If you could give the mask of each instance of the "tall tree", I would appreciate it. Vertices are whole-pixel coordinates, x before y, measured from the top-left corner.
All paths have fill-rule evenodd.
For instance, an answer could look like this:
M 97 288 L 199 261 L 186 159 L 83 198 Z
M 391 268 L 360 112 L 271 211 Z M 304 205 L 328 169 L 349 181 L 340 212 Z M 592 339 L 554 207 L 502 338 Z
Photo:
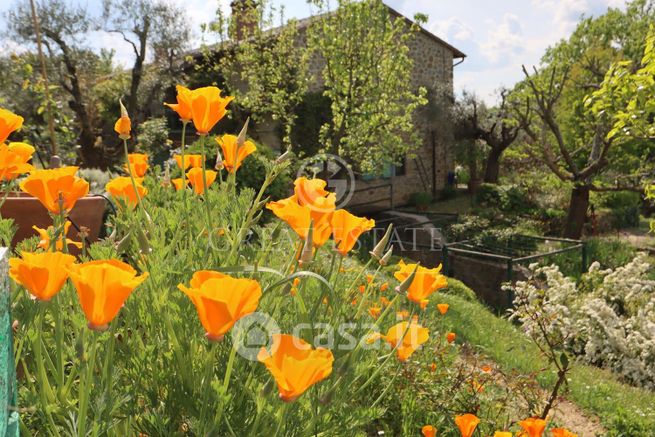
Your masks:
M 267 1 L 242 0 L 233 2 L 233 13 L 228 17 L 220 7 L 217 11 L 217 18 L 208 29 L 220 38 L 217 46 L 205 47 L 202 69 L 224 80 L 227 92 L 236 97 L 235 104 L 243 113 L 251 118 L 255 125 L 251 132 L 256 134 L 260 125 L 267 123 L 280 124 L 284 132 L 283 142 L 287 148 L 290 140 L 289 136 L 296 118 L 296 110 L 307 90 L 308 80 L 308 51 L 306 45 L 300 43 L 300 36 L 296 20 L 286 20 L 283 8 L 277 9 Z
M 593 93 L 601 88 L 611 63 L 624 60 L 639 63 L 644 47 L 643 31 L 655 17 L 652 0 L 634 0 L 625 11 L 611 9 L 602 17 L 583 19 L 570 38 L 549 49 L 543 58 L 541 66 L 530 71 L 524 67 L 525 81 L 518 86 L 524 103 L 517 107 L 517 115 L 527 122 L 525 129 L 530 143 L 528 151 L 560 179 L 571 184 L 572 189 L 564 232 L 565 236 L 577 238 L 581 235 L 589 205 L 589 191 L 603 191 L 640 190 L 640 186 L 624 176 L 637 172 L 652 145 L 621 140 L 611 133 L 614 127 L 615 111 L 593 111 L 588 102 Z M 525 119 L 529 110 L 537 116 L 529 124 Z
M 391 16 L 387 7 L 379 0 L 354 1 L 350 0 L 339 0 L 337 10 L 329 11 L 327 2 L 322 0 L 312 0 L 325 15 L 313 23 L 309 32 L 309 45 L 326 62 L 322 77 L 324 84 L 324 95 L 331 103 L 331 118 L 321 129 L 321 140 L 327 152 L 336 153 L 352 161 L 362 172 L 379 172 L 389 163 L 399 161 L 418 147 L 419 139 L 413 121 L 415 111 L 426 103 L 426 89 L 413 89 L 411 78 L 413 63 L 407 45 L 417 28 Z
M 93 57 L 81 42 L 81 38 L 94 27 L 94 22 L 85 7 L 71 5 L 63 0 L 42 0 L 36 3 L 36 8 L 44 44 L 50 60 L 57 69 L 62 68 L 59 77 L 59 84 L 70 98 L 68 104 L 75 115 L 78 126 L 77 140 L 80 147 L 81 157 L 86 166 L 103 167 L 104 163 L 102 150 L 96 147 L 96 132 L 91 97 L 85 92 L 88 88 L 88 60 Z M 30 8 L 28 2 L 23 2 L 8 12 L 8 30 L 22 42 L 36 44 L 36 34 Z
M 188 19 L 184 10 L 162 0 L 103 0 L 104 9 L 103 13 L 104 31 L 120 34 L 125 41 L 133 48 L 134 60 L 130 74 L 131 78 L 126 101 L 126 105 L 129 113 L 137 122 L 140 118 L 139 103 L 140 87 L 143 82 L 147 61 L 152 61 L 154 67 L 163 62 L 165 67 L 172 68 L 176 59 L 180 59 L 189 39 Z
M 488 148 L 485 161 L 485 167 L 483 181 L 487 183 L 497 184 L 499 179 L 501 158 L 504 152 L 516 141 L 524 123 L 516 118 L 511 108 L 512 104 L 509 90 L 501 90 L 500 95 L 500 101 L 496 107 L 489 108 L 474 95 L 466 93 L 458 100 L 456 113 L 459 120 L 460 130 L 462 123 L 468 125 L 465 129 L 470 138 L 482 140 Z

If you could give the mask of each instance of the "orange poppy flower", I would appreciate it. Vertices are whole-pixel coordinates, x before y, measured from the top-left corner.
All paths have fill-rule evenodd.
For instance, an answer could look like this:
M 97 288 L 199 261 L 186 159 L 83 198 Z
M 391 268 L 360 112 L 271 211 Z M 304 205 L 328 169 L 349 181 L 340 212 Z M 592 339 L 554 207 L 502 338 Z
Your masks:
M 15 131 L 21 128 L 24 120 L 23 117 L 19 116 L 8 110 L 0 108 L 0 143 L 4 143 L 10 134 Z
M 379 298 L 381 299 L 380 300 L 381 304 L 385 306 L 389 306 L 391 302 L 390 301 L 390 300 L 383 296 Z
M 24 173 L 32 171 L 34 167 L 28 163 L 32 156 L 35 150 L 33 147 L 25 143 L 11 143 L 8 145 L 0 142 L 0 182 L 5 181 L 12 180 Z
M 447 341 L 449 344 L 454 342 L 456 338 L 456 334 L 452 332 L 449 332 L 446 337 Z
M 9 276 L 17 283 L 26 288 L 29 293 L 38 299 L 44 301 L 48 301 L 61 290 L 68 277 L 67 268 L 75 262 L 75 257 L 71 255 L 58 252 L 53 252 L 35 253 L 23 252 L 20 258 L 9 258 Z
M 380 291 L 383 292 L 387 290 L 389 286 L 390 285 L 386 282 L 380 285 Z
M 528 418 L 519 422 L 519 424 L 528 435 L 530 437 L 542 437 L 546 427 L 546 423 L 543 419 L 532 417 L 533 418 Z
M 294 182 L 294 193 L 300 205 L 315 205 L 319 199 L 329 196 L 331 193 L 324 188 L 328 185 L 326 181 L 318 178 L 313 179 L 309 179 L 305 177 L 299 177 Z
M 134 178 L 140 178 L 144 177 L 147 171 L 149 166 L 148 161 L 148 155 L 140 153 L 132 153 L 128 155 L 129 166 L 130 166 L 132 170 Z M 125 171 L 129 174 L 129 169 L 127 163 L 124 167 Z
M 116 177 L 106 184 L 105 188 L 115 199 L 119 199 L 133 209 L 137 204 L 149 191 L 142 185 L 142 179 L 138 178 L 134 178 L 134 185 L 133 185 L 131 177 Z M 134 186 L 136 186 L 136 191 L 135 193 Z
M 71 210 L 79 198 L 86 196 L 89 190 L 89 183 L 75 175 L 79 167 L 64 167 L 55 169 L 36 170 L 31 173 L 20 185 L 21 190 L 37 198 L 52 214 L 60 214 L 59 198 L 61 194 L 63 201 L 63 209 L 65 213 Z
M 177 104 L 164 103 L 165 106 L 167 106 L 173 110 L 179 115 L 180 119 L 183 123 L 188 123 L 193 119 L 192 106 L 192 91 L 185 87 L 180 85 L 176 85 L 177 95 Z
M 41 239 L 37 245 L 37 247 L 42 249 L 46 251 L 50 250 L 51 240 L 51 236 L 54 236 L 55 232 L 54 227 L 50 225 L 47 229 L 43 229 L 36 226 L 31 227 L 38 233 Z M 70 221 L 67 221 L 64 226 L 64 231 L 63 236 L 60 237 L 55 244 L 55 251 L 62 251 L 64 246 L 64 240 L 67 245 L 73 245 L 79 249 L 81 249 L 84 245 L 80 242 L 76 242 L 72 240 L 65 237 L 68 233 L 71 223 Z
M 191 99 L 191 112 L 194 125 L 199 135 L 207 135 L 211 129 L 226 115 L 226 106 L 235 98 L 231 97 L 221 97 L 221 90 L 216 87 L 203 87 L 191 91 L 190 95 Z
M 503 431 L 495 431 L 493 437 L 513 437 L 513 435 L 511 432 Z
M 198 154 L 184 154 L 184 168 L 182 168 L 182 155 L 174 155 L 174 158 L 179 168 L 185 170 L 190 167 L 195 168 L 202 168 L 202 155 Z
M 401 310 L 401 311 L 396 312 L 396 316 L 397 320 L 403 320 L 409 317 L 409 311 L 405 310 Z
M 273 202 L 270 202 L 265 206 L 274 213 L 279 218 L 286 222 L 302 239 L 306 239 L 309 229 L 310 223 L 313 219 L 313 243 L 315 247 L 320 247 L 328 240 L 331 232 L 330 222 L 329 220 L 331 213 L 327 213 L 319 210 L 314 211 L 308 206 L 299 204 L 295 195 L 288 198 Z
M 293 279 L 293 286 L 298 286 L 300 283 L 300 278 L 297 277 Z
M 128 114 L 126 109 L 121 100 L 120 102 L 121 116 L 116 122 L 114 126 L 114 131 L 118 134 L 120 139 L 126 140 L 130 138 L 131 128 L 131 121 Z
M 429 329 L 424 327 L 413 321 L 411 323 L 407 322 L 401 322 L 393 326 L 388 330 L 386 335 L 377 334 L 372 338 L 380 338 L 386 341 L 392 347 L 397 347 L 396 352 L 397 356 L 400 361 L 405 361 L 423 344 L 429 340 Z
M 362 294 L 364 294 L 366 290 L 366 286 L 364 285 L 360 285 L 358 288 L 359 292 Z
M 381 307 L 377 306 L 371 306 L 368 310 L 369 314 L 375 319 L 376 319 L 380 316 L 381 312 Z
M 189 297 L 196 307 L 200 321 L 206 332 L 207 338 L 211 341 L 221 341 L 225 335 L 239 319 L 251 313 L 256 311 L 262 293 L 260 285 L 257 281 L 250 279 L 234 278 L 219 272 L 204 270 L 193 273 L 189 288 L 181 283 L 177 287 Z
M 419 303 L 421 310 L 425 310 L 427 307 L 429 303 L 429 300 L 425 299 Z
M 441 315 L 445 315 L 448 312 L 449 308 L 449 304 L 445 304 L 441 303 L 443 304 L 437 304 L 437 307 Z
M 460 431 L 462 437 L 471 437 L 480 422 L 480 421 L 475 415 L 471 414 L 465 414 L 454 417 L 455 422 L 457 426 Z
M 421 431 L 423 436 L 426 437 L 435 437 L 436 435 L 436 429 L 431 425 L 426 425 L 424 426 L 423 426 Z
M 286 334 L 273 334 L 271 349 L 262 348 L 258 355 L 258 361 L 262 362 L 272 375 L 277 384 L 281 401 L 292 402 L 305 392 L 308 388 L 331 375 L 334 358 L 330 350 L 323 348 L 313 349 L 310 344 L 299 338 Z
M 375 226 L 375 220 L 358 217 L 342 209 L 334 212 L 331 218 L 332 235 L 335 242 L 337 251 L 344 256 L 353 248 L 361 234 L 370 230 Z
M 552 428 L 551 431 L 552 437 L 577 437 L 577 434 L 571 432 L 564 428 Z
M 233 173 L 237 171 L 246 157 L 257 150 L 255 145 L 253 142 L 246 140 L 242 146 L 238 147 L 237 143 L 238 137 L 234 135 L 227 134 L 215 139 L 220 146 L 222 150 L 223 165 L 229 173 Z
M 103 260 L 92 261 L 77 265 L 71 265 L 68 270 L 72 282 L 76 289 L 82 309 L 89 323 L 89 329 L 104 330 L 108 328 L 108 324 L 115 318 L 125 301 L 135 288 L 141 284 L 148 276 L 147 272 L 137 276 L 137 272 L 130 265 L 115 259 Z
M 188 185 L 188 180 L 180 178 L 173 178 L 175 179 L 171 179 L 171 182 L 174 187 L 177 191 L 181 190 L 185 185 Z
M 491 366 L 487 365 L 483 365 L 481 368 L 481 371 L 485 373 L 491 373 L 492 369 Z
M 399 264 L 400 270 L 394 273 L 395 278 L 402 282 L 409 277 L 416 268 L 416 274 L 414 279 L 408 289 L 407 296 L 410 300 L 420 304 L 422 300 L 427 299 L 430 295 L 439 289 L 447 286 L 447 281 L 446 277 L 440 274 L 441 266 L 431 269 L 429 269 L 419 265 L 417 270 L 417 264 L 406 264 L 402 259 Z
M 430 368 L 430 372 L 434 373 L 437 369 L 437 367 L 436 363 L 432 362 L 434 363 L 431 363 Z
M 199 195 L 204 194 L 203 173 L 202 168 L 195 167 L 188 171 L 186 175 L 195 193 Z M 205 180 L 207 188 L 214 182 L 217 176 L 217 172 L 212 170 L 205 170 Z

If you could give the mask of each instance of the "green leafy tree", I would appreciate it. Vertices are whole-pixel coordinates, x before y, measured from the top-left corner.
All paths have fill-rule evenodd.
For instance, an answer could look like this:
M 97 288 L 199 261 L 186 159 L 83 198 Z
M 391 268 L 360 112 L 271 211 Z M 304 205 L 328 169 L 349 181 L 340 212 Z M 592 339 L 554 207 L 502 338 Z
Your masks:
M 217 11 L 217 18 L 207 29 L 219 38 L 219 44 L 204 48 L 204 59 L 198 68 L 205 74 L 209 74 L 223 82 L 227 92 L 235 97 L 235 104 L 237 115 L 244 119 L 249 116 L 254 123 L 253 135 L 257 136 L 258 128 L 269 123 L 279 126 L 283 132 L 283 140 L 288 147 L 290 133 L 296 119 L 296 110 L 307 90 L 308 80 L 308 50 L 301 40 L 296 20 L 286 20 L 283 8 L 278 9 L 266 1 L 243 0 L 235 7 L 240 7 L 238 14 L 226 16 L 220 7 Z
M 331 103 L 331 116 L 329 122 L 322 126 L 320 138 L 326 152 L 338 154 L 354 163 L 358 170 L 365 172 L 379 172 L 390 162 L 398 162 L 418 147 L 419 139 L 413 121 L 415 111 L 427 103 L 425 88 L 413 89 L 411 79 L 413 63 L 409 55 L 408 43 L 416 30 L 416 26 L 408 26 L 404 20 L 391 17 L 388 9 L 380 0 L 369 0 L 358 2 L 350 0 L 339 0 L 337 9 L 329 12 L 327 2 L 320 0 L 312 1 L 324 15 L 313 23 L 308 34 L 309 45 L 325 62 L 322 77 L 324 95 Z
M 643 52 L 643 27 L 653 16 L 652 1 L 638 0 L 629 5 L 625 13 L 615 8 L 599 18 L 583 20 L 569 39 L 548 50 L 542 61 L 541 67 L 530 72 L 524 67 L 526 79 L 517 89 L 522 97 L 521 104 L 515 107 L 518 117 L 526 122 L 525 131 L 528 137 L 527 152 L 563 181 L 572 187 L 564 233 L 567 237 L 580 238 L 589 205 L 589 191 L 641 191 L 641 186 L 632 178 L 648 161 L 653 146 L 636 140 L 625 141 L 610 133 L 614 128 L 615 111 L 593 111 L 588 102 L 593 93 L 602 88 L 609 66 L 618 61 L 635 61 L 637 46 Z M 529 124 L 526 119 L 530 110 L 535 116 Z

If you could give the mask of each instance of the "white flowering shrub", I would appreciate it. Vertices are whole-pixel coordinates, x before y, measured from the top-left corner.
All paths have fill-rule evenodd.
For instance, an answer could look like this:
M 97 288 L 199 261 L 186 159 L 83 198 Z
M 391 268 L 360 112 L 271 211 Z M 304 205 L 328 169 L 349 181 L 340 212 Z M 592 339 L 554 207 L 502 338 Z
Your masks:
M 652 267 L 645 254 L 640 254 L 629 263 L 614 270 L 601 270 L 599 263 L 594 263 L 578 283 L 562 274 L 557 266 L 545 266 L 531 265 L 529 280 L 517 282 L 514 287 L 515 299 L 511 318 L 519 321 L 526 333 L 537 342 L 557 342 L 556 346 L 573 353 L 582 361 L 612 370 L 630 383 L 655 389 L 655 281 L 645 278 Z

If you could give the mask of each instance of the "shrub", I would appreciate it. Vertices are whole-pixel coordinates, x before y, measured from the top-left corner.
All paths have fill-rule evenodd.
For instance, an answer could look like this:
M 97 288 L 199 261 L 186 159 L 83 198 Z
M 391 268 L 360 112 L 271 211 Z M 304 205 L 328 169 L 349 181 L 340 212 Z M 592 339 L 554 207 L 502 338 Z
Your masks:
M 410 203 L 418 209 L 421 210 L 426 210 L 428 206 L 432 203 L 433 199 L 432 195 L 427 192 L 417 192 L 411 194 L 410 199 Z
M 448 287 L 443 290 L 443 292 L 452 295 L 457 296 L 467 301 L 473 302 L 477 300 L 477 296 L 474 291 L 467 286 L 462 282 L 456 279 L 452 278 L 448 278 Z
M 647 279 L 647 274 L 652 267 L 647 261 L 645 254 L 640 254 L 624 266 L 613 269 L 602 270 L 600 264 L 595 261 L 578 285 L 574 279 L 564 276 L 556 266 L 530 266 L 531 274 L 527 281 L 518 281 L 515 287 L 517 309 L 512 315 L 523 324 L 523 329 L 532 336 L 539 336 L 532 319 L 519 308 L 531 307 L 549 320 L 551 331 L 555 333 L 568 350 L 574 353 L 587 363 L 610 369 L 628 382 L 651 389 L 655 387 L 655 281 Z

